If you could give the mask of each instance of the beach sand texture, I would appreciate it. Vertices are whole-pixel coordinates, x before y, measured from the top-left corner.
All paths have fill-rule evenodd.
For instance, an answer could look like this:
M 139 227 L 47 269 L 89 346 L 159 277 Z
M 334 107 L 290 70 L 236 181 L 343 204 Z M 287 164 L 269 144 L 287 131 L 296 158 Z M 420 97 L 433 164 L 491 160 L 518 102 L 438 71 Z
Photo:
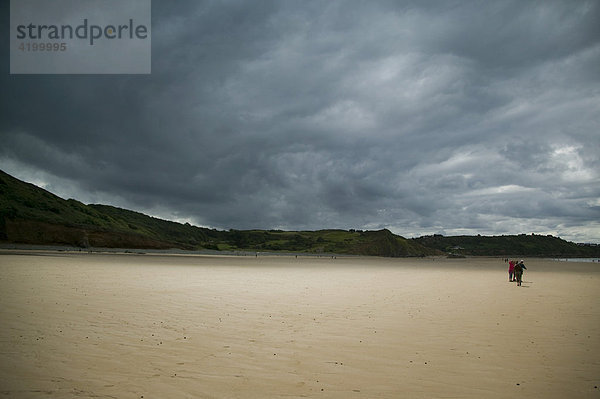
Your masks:
M 600 398 L 600 265 L 527 259 L 523 287 L 508 282 L 507 266 L 501 259 L 414 259 L 285 257 L 273 256 L 245 257 L 37 253 L 17 254 L 6 250 L 0 257 L 0 398 L 277 398 L 282 397 L 351 398 Z

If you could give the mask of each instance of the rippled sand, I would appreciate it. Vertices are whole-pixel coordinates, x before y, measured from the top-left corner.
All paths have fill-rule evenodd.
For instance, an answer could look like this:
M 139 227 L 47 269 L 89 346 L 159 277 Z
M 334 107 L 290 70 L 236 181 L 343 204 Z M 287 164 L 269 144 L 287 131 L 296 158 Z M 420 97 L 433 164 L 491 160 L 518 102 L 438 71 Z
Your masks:
M 0 396 L 15 398 L 69 398 L 80 397 L 123 398 L 265 398 L 288 397 L 348 398 L 600 398 L 600 264 L 560 263 L 547 260 L 527 260 L 523 288 L 509 282 L 504 261 L 493 259 L 446 260 L 414 259 L 275 257 L 230 257 L 38 253 L 19 254 L 4 251 L 0 256 Z

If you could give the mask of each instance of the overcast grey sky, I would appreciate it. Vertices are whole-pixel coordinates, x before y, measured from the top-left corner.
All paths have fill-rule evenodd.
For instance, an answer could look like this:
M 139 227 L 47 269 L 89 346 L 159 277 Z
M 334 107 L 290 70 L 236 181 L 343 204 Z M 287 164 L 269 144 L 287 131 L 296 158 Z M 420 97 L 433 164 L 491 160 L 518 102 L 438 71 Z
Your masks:
M 182 1 L 152 1 L 152 75 L 8 75 L 8 1 L 2 1 L 2 68 L 0 87 L 0 170 L 44 187 L 62 197 L 115 205 L 173 220 L 222 229 L 279 228 L 293 230 L 331 228 L 388 229 L 407 238 L 428 234 L 553 234 L 572 241 L 600 241 L 600 1 Z

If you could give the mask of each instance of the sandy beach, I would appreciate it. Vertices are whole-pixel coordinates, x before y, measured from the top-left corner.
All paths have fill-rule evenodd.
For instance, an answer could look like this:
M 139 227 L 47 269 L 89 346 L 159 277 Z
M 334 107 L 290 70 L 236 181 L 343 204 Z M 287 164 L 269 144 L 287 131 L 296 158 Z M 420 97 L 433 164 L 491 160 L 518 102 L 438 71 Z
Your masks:
M 0 396 L 14 398 L 277 398 L 281 397 L 350 398 L 600 398 L 600 264 L 527 259 L 523 287 L 508 282 L 507 266 L 501 259 L 417 259 L 207 256 L 85 254 L 3 251 L 0 256 Z

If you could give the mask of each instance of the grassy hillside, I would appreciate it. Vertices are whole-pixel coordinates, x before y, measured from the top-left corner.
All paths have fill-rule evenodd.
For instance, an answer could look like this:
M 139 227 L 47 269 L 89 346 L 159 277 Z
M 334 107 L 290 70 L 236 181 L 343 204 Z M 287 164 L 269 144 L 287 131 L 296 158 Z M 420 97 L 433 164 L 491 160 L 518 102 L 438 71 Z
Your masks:
M 556 237 L 535 235 L 491 236 L 462 236 L 446 237 L 437 235 L 408 240 L 392 233 L 388 230 L 371 231 L 349 230 L 290 231 L 270 230 L 237 230 L 221 231 L 168 221 L 148 216 L 141 213 L 106 205 L 86 205 L 73 199 L 65 200 L 32 184 L 26 183 L 0 171 L 0 241 L 16 243 L 66 245 L 84 247 L 145 248 L 159 249 L 176 248 L 192 250 L 204 249 L 312 253 L 329 253 L 393 257 L 408 256 L 425 256 L 449 253 L 466 255 L 508 256 L 512 255 L 566 257 L 600 257 L 600 247 L 583 247 Z
M 421 245 L 394 234 L 387 230 L 374 231 L 338 230 L 303 231 L 293 232 L 272 230 L 268 231 L 258 230 L 244 231 L 230 230 L 227 243 L 235 248 L 246 248 L 258 251 L 282 251 L 320 253 L 330 253 L 394 257 L 407 256 L 418 256 L 439 255 L 438 251 Z
M 173 248 L 196 249 L 201 242 L 209 241 L 211 235 L 219 235 L 210 230 L 157 219 L 139 213 L 113 207 L 100 205 L 86 205 L 73 199 L 65 200 L 34 185 L 20 181 L 0 170 L 0 240 L 33 244 L 52 244 L 73 245 L 82 247 L 93 246 L 142 248 Z
M 520 234 L 522 235 L 489 236 L 451 236 L 447 237 L 440 235 L 426 236 L 413 240 L 425 246 L 437 249 L 443 252 L 467 255 L 508 256 L 516 255 L 529 256 L 560 257 L 600 257 L 600 247 L 592 247 L 580 246 L 553 236 Z
M 275 251 L 317 253 L 330 253 L 379 256 L 412 256 L 433 255 L 439 252 L 393 234 L 387 230 L 375 231 L 359 231 L 329 230 L 296 232 L 252 230 L 237 230 L 221 231 L 172 222 L 155 218 L 136 212 L 105 205 L 86 205 L 73 199 L 65 200 L 32 184 L 26 183 L 0 171 L 0 240 L 14 243 L 70 245 L 84 247 L 155 248 L 177 248 L 193 250 L 208 249 L 225 250 Z

